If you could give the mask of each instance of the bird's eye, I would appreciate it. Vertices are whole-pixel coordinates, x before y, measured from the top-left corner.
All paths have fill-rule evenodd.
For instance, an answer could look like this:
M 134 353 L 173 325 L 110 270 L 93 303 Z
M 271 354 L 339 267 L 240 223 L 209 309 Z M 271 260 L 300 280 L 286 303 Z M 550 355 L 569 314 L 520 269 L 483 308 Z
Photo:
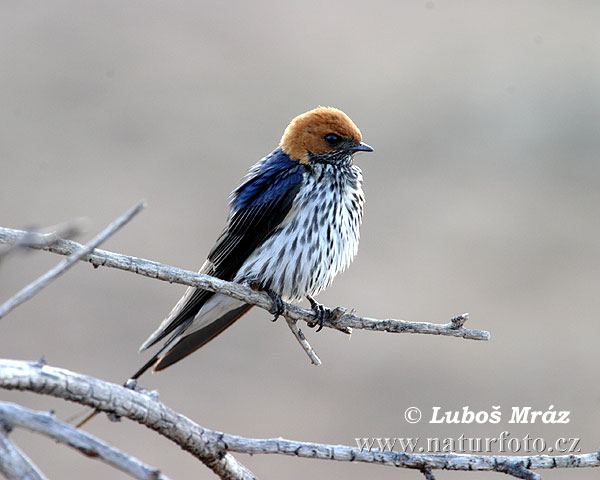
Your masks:
M 326 134 L 323 138 L 327 144 L 331 147 L 336 147 L 341 143 L 343 139 L 339 135 L 332 133 L 328 133 L 330 134 Z

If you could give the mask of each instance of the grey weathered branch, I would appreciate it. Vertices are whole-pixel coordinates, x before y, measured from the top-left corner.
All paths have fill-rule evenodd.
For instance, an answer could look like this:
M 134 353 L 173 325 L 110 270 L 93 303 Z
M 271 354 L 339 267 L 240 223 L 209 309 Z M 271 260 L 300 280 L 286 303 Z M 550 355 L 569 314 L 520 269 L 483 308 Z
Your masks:
M 82 217 L 72 219 L 50 226 L 43 228 L 32 228 L 33 232 L 37 237 L 38 245 L 42 239 L 49 245 L 55 242 L 58 238 L 73 239 L 85 232 L 89 226 L 89 219 Z M 25 236 L 17 243 L 10 245 L 4 245 L 0 250 L 0 262 L 12 253 L 18 250 L 29 248 L 29 236 Z
M 296 321 L 286 318 L 288 326 L 301 346 L 305 351 L 309 357 L 312 363 L 317 366 L 322 363 L 320 359 L 314 350 L 306 339 L 303 333 L 298 326 Z
M 100 460 L 140 480 L 170 480 L 157 469 L 153 468 L 97 439 L 91 435 L 70 425 L 59 421 L 50 413 L 34 411 L 11 403 L 0 402 L 0 420 L 13 427 L 21 427 L 42 434 L 76 449 L 86 456 Z
M 161 280 L 205 289 L 224 294 L 267 310 L 273 310 L 273 303 L 269 296 L 263 292 L 253 290 L 248 286 L 226 281 L 213 277 L 177 268 L 141 258 L 128 256 L 98 249 L 84 256 L 81 260 L 89 262 L 95 267 L 102 266 L 118 269 Z M 396 333 L 412 333 L 458 337 L 474 340 L 489 340 L 490 332 L 464 328 L 463 325 L 468 317 L 467 313 L 456 317 L 446 324 L 440 324 L 389 319 L 383 320 L 357 316 L 352 312 L 348 313 L 344 308 L 339 307 L 334 309 L 331 316 L 325 320 L 324 326 L 350 334 L 353 328 L 358 329 Z M 29 235 L 29 247 L 44 250 L 63 255 L 70 255 L 81 250 L 82 245 L 69 240 L 59 239 L 49 246 L 47 242 L 37 243 L 34 234 L 23 231 L 0 227 L 0 244 L 12 244 L 19 241 L 22 237 Z M 284 317 L 293 321 L 315 322 L 314 312 L 289 303 L 284 303 Z
M 99 245 L 115 233 L 133 218 L 140 211 L 147 205 L 142 201 L 132 208 L 109 225 L 89 242 L 85 246 L 81 246 L 60 263 L 33 282 L 22 289 L 0 306 L 0 319 L 12 310 L 29 299 L 69 269 L 78 261 L 90 253 Z M 25 238 L 32 238 L 33 233 L 25 233 Z M 44 244 L 48 246 L 48 238 L 44 238 Z
M 37 468 L 26 455 L 21 452 L 8 437 L 10 426 L 6 424 L 0 418 L 0 475 L 9 480 L 45 480 L 45 478 Z
M 356 447 L 300 442 L 280 438 L 274 439 L 252 439 L 209 430 L 198 425 L 189 419 L 171 410 L 151 396 L 104 381 L 38 363 L 9 360 L 0 360 L 0 388 L 25 390 L 57 397 L 75 402 L 137 421 L 170 439 L 201 460 L 223 478 L 232 479 L 249 479 L 255 477 L 232 457 L 229 452 L 252 454 L 276 454 L 317 459 L 368 463 L 419 470 L 429 478 L 433 478 L 432 470 L 491 471 L 505 473 L 514 477 L 537 480 L 542 477 L 531 470 L 543 469 L 600 467 L 600 453 L 557 456 L 496 456 L 453 454 L 413 454 L 388 451 L 360 449 Z
M 230 480 L 252 480 L 256 477 L 230 454 L 218 447 L 218 433 L 203 429 L 184 416 L 173 411 L 152 397 L 127 388 L 91 377 L 48 366 L 41 362 L 27 362 L 12 360 L 0 360 L 0 388 L 21 390 L 50 395 L 134 420 L 156 431 L 196 457 L 223 479 Z

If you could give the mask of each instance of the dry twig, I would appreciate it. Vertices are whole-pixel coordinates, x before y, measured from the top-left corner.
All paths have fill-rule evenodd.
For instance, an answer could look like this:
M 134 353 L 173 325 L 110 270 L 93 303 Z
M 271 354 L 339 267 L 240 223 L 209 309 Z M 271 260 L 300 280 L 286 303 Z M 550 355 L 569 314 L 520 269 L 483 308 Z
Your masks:
M 113 222 L 95 237 L 87 244 L 70 253 L 69 256 L 39 278 L 22 289 L 0 306 L 0 319 L 12 310 L 32 297 L 74 265 L 78 261 L 90 253 L 100 244 L 115 233 L 145 207 L 146 203 L 142 201 Z M 31 238 L 33 234 L 27 232 L 20 238 Z M 47 239 L 44 238 L 43 245 L 48 246 Z
M 303 333 L 297 325 L 297 322 L 286 317 L 286 321 L 290 329 L 300 344 L 307 354 L 313 364 L 317 366 L 322 364 L 320 359 L 314 350 L 306 339 L 305 335 Z
M 59 238 L 70 239 L 76 238 L 87 230 L 89 220 L 86 218 L 75 218 L 55 225 L 40 229 L 32 228 L 27 230 L 37 237 L 38 245 L 42 241 L 49 245 L 53 243 Z M 5 245 L 0 251 L 0 263 L 9 255 L 19 249 L 25 249 L 29 247 L 29 240 L 30 236 L 25 236 L 17 243 L 10 245 Z

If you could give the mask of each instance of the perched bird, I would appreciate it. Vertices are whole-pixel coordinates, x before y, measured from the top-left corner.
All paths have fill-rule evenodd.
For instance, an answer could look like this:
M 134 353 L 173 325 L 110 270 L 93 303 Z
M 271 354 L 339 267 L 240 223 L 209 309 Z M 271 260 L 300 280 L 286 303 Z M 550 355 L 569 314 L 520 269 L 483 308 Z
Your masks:
M 347 115 L 335 108 L 319 107 L 294 118 L 286 129 L 277 148 L 253 166 L 241 183 L 230 195 L 230 211 L 227 224 L 199 272 L 230 281 L 248 284 L 269 294 L 275 306 L 271 313 L 277 317 L 282 311 L 282 298 L 289 301 L 307 298 L 322 326 L 325 310 L 312 298 L 329 285 L 337 274 L 348 266 L 357 252 L 364 200 L 361 170 L 352 163 L 354 153 L 361 151 L 369 152 L 374 149 L 362 142 L 361 132 Z M 253 306 L 222 294 L 190 287 L 158 328 L 141 346 L 140 352 L 168 337 L 162 348 L 131 378 L 136 379 L 152 366 L 154 371 L 162 370 L 190 354 L 217 336 L 249 310 Z

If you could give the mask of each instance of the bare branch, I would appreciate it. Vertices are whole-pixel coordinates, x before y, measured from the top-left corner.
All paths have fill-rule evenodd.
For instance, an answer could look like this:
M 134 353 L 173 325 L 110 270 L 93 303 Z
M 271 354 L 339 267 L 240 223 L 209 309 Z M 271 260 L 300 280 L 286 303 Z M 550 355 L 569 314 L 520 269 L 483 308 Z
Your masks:
M 129 418 L 149 427 L 170 439 L 201 460 L 223 478 L 254 478 L 252 474 L 237 462 L 228 452 L 252 454 L 276 454 L 317 459 L 368 463 L 419 470 L 432 479 L 432 470 L 494 471 L 525 479 L 540 479 L 539 475 L 530 470 L 541 469 L 600 467 L 600 456 L 598 452 L 576 455 L 551 456 L 543 455 L 523 457 L 517 456 L 496 456 L 453 454 L 411 454 L 389 451 L 362 449 L 355 447 L 292 441 L 280 438 L 274 439 L 252 439 L 208 430 L 171 410 L 150 396 L 113 384 L 65 370 L 35 363 L 11 360 L 0 360 L 0 388 L 26 390 L 58 397 Z
M 257 478 L 230 454 L 219 448 L 216 440 L 218 433 L 203 429 L 184 416 L 173 411 L 149 396 L 121 386 L 39 363 L 10 360 L 0 360 L 0 388 L 32 391 L 61 398 L 134 420 L 156 431 L 199 459 L 224 480 L 252 480 Z
M 10 426 L 0 420 L 0 474 L 9 480 L 46 480 L 42 474 L 33 464 L 26 455 L 25 455 L 12 443 L 8 437 L 10 430 Z
M 504 462 L 499 462 L 497 470 L 498 472 L 505 473 L 512 476 L 516 478 L 527 480 L 541 480 L 541 475 L 533 472 L 525 467 L 523 462 L 512 463 Z
M 307 340 L 303 333 L 299 328 L 296 321 L 286 318 L 287 323 L 290 329 L 302 347 L 309 357 L 312 363 L 317 366 L 322 363 L 320 359 Z
M 88 227 L 89 221 L 86 217 L 77 218 L 62 222 L 58 224 L 41 229 L 33 228 L 31 234 L 37 234 L 38 238 L 38 242 L 42 239 L 49 245 L 55 242 L 58 238 L 73 239 L 86 231 Z M 0 262 L 6 258 L 10 254 L 19 249 L 24 249 L 29 247 L 29 235 L 22 238 L 20 242 L 10 245 L 6 245 L 0 251 Z
M 3 419 L 11 425 L 21 427 L 47 436 L 57 441 L 73 447 L 85 455 L 102 461 L 140 480 L 170 480 L 165 475 L 161 474 L 159 470 L 146 465 L 134 458 L 108 445 L 89 434 L 57 420 L 49 413 L 33 411 L 11 403 L 0 402 L 0 421 Z
M 266 293 L 253 290 L 247 286 L 162 264 L 156 262 L 97 249 L 82 258 L 96 267 L 101 266 L 119 269 L 156 279 L 205 289 L 224 294 L 269 311 L 273 309 L 273 302 Z M 339 307 L 332 311 L 332 315 L 325 320 L 324 326 L 348 333 L 354 328 L 358 329 L 396 333 L 412 333 L 458 337 L 474 340 L 489 340 L 490 332 L 463 328 L 462 324 L 468 319 L 468 314 L 460 315 L 447 324 L 439 324 L 388 319 L 382 320 L 357 316 L 343 308 Z M 73 241 L 60 239 L 50 246 L 44 244 L 38 245 L 33 237 L 29 240 L 31 248 L 41 249 L 63 255 L 70 255 L 80 250 L 83 246 Z M 284 303 L 284 317 L 290 320 L 311 323 L 315 321 L 314 312 L 289 303 Z M 27 232 L 0 227 L 0 244 L 4 243 L 11 244 L 19 241 Z
M 145 207 L 145 202 L 141 202 L 113 222 L 105 229 L 90 241 L 86 246 L 82 246 L 53 268 L 40 277 L 35 281 L 22 289 L 16 294 L 0 306 L 0 319 L 12 310 L 32 297 L 74 265 L 78 261 L 90 253 L 100 244 L 116 232 Z

